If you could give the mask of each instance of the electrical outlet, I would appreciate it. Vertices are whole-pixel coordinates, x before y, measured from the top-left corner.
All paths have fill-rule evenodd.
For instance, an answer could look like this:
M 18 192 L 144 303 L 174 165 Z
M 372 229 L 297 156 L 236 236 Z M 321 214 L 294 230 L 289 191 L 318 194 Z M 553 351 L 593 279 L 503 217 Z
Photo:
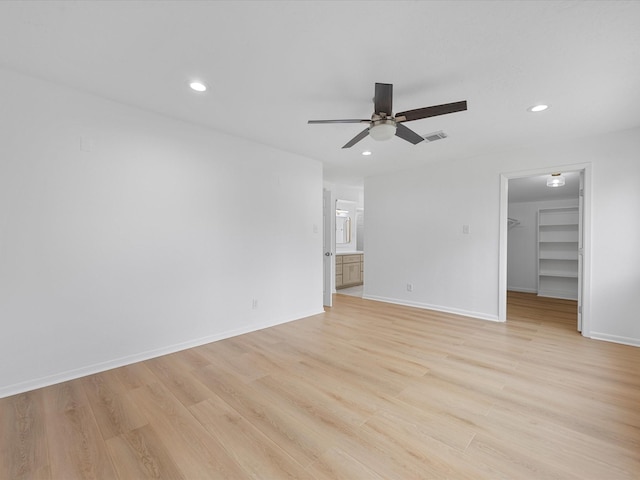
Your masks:
M 407 283 L 406 288 L 407 291 L 409 292 L 413 292 L 413 284 L 409 283 Z
M 258 309 L 258 301 L 257 299 L 253 299 L 252 302 L 252 309 Z

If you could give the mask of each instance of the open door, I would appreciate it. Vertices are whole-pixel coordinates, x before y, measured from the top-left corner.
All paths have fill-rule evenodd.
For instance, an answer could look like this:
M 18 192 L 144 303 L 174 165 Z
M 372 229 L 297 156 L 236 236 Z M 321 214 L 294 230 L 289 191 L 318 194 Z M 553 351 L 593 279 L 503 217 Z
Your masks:
M 332 307 L 333 289 L 333 252 L 334 248 L 333 239 L 333 225 L 335 214 L 335 210 L 332 205 L 331 191 L 327 190 L 323 190 L 323 306 Z
M 583 226 L 584 222 L 584 170 L 580 170 L 580 179 L 578 205 L 578 216 L 579 220 L 578 231 L 578 281 L 577 330 L 582 333 L 582 314 L 583 292 L 584 259 L 584 230 Z

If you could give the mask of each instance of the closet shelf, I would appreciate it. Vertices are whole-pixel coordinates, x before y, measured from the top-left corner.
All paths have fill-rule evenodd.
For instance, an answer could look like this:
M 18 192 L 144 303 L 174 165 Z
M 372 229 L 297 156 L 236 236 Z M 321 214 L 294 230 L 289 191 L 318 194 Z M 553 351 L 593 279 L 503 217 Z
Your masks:
M 539 243 L 544 244 L 577 244 L 579 240 L 540 240 Z
M 564 273 L 556 272 L 541 272 L 540 271 L 539 276 L 544 277 L 554 277 L 573 278 L 577 278 L 578 276 L 577 272 L 573 273 L 569 272 Z
M 578 208 L 559 208 L 557 209 L 542 209 L 538 211 L 538 295 L 550 297 L 573 299 L 578 299 L 578 251 L 579 241 Z

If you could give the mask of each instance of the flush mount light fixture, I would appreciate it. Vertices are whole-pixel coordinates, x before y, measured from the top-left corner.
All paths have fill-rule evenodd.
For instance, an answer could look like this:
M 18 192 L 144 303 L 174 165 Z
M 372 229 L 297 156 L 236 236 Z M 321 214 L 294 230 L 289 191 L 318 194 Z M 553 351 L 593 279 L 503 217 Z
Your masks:
M 207 90 L 207 86 L 203 83 L 198 81 L 194 81 L 189 83 L 189 85 L 191 89 L 197 92 L 204 92 Z
M 369 156 L 373 153 L 372 152 L 367 150 L 368 151 L 363 151 L 362 154 L 364 156 Z
M 549 108 L 549 105 L 543 104 L 540 104 L 529 107 L 527 110 L 531 112 L 540 112 L 545 110 Z
M 560 173 L 552 173 L 547 180 L 547 186 L 552 188 L 564 186 L 565 184 L 565 180 L 564 176 Z

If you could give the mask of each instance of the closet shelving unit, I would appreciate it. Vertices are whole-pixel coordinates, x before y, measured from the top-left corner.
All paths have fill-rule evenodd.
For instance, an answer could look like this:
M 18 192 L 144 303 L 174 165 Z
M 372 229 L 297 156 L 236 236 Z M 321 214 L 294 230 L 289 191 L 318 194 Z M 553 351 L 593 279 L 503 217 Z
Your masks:
M 548 297 L 578 300 L 578 258 L 579 236 L 579 220 L 577 207 L 565 208 L 540 209 L 538 213 L 538 295 Z

